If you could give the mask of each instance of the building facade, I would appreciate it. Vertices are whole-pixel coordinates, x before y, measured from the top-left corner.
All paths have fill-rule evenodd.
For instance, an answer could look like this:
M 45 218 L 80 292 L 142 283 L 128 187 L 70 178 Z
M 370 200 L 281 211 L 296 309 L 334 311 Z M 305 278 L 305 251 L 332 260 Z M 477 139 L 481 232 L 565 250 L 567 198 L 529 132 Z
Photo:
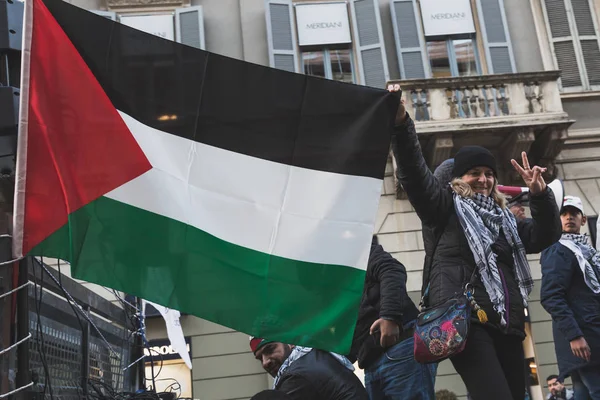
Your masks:
M 580 196 L 591 220 L 588 226 L 592 235 L 600 208 L 600 0 L 348 0 L 344 1 L 238 0 L 70 0 L 74 4 L 136 28 L 179 42 L 245 61 L 356 84 L 385 88 L 388 82 L 400 83 L 407 107 L 415 120 L 427 160 L 432 169 L 466 144 L 480 144 L 490 149 L 498 158 L 502 184 L 520 184 L 508 161 L 526 150 L 533 162 L 548 167 L 547 180 L 562 178 L 567 194 Z M 248 336 L 191 316 L 184 316 L 181 323 L 189 339 L 193 362 L 193 371 L 185 370 L 176 359 L 171 362 L 195 399 L 247 399 L 272 383 L 249 351 Z M 394 180 L 394 161 L 389 159 L 375 231 L 384 247 L 407 267 L 409 292 L 417 303 L 421 287 L 424 255 L 420 221 Z M 545 377 L 557 371 L 549 316 L 539 304 L 541 272 L 538 254 L 530 258 L 536 283 L 528 311 L 528 338 L 524 343 L 533 399 L 542 399 L 546 392 Z M 450 389 L 465 399 L 465 387 L 447 360 L 438 368 L 437 389 Z M 148 320 L 149 339 L 163 340 L 167 334 L 160 319 Z M 160 351 L 169 352 L 168 346 L 157 346 Z

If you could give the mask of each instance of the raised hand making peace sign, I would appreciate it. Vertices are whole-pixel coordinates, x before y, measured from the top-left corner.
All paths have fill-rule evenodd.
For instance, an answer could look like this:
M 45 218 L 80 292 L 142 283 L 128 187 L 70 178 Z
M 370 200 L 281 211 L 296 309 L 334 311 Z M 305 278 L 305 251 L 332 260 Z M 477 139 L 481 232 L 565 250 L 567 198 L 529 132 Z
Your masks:
M 525 152 L 522 152 L 522 160 L 523 166 L 521 167 L 517 161 L 511 158 L 511 162 L 516 171 L 520 174 L 531 194 L 537 194 L 543 192 L 546 188 L 546 184 L 542 176 L 542 174 L 548 169 L 537 166 L 530 167 L 527 155 Z

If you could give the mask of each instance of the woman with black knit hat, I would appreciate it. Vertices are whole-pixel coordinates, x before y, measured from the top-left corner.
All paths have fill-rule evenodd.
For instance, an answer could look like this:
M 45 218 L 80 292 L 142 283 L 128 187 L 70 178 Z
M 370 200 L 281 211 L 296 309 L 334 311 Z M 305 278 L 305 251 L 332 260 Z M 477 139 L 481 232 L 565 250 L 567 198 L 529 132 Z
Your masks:
M 451 183 L 435 178 L 425 163 L 413 121 L 406 112 L 402 101 L 398 111 L 392 145 L 397 164 L 397 176 L 422 222 L 426 258 L 424 288 L 428 288 L 425 299 L 427 307 L 439 305 L 463 292 L 468 281 L 472 283 L 474 302 L 479 313 L 473 312 L 471 325 L 464 350 L 449 357 L 462 378 L 473 400 L 522 400 L 525 392 L 524 355 L 522 342 L 525 337 L 524 324 L 525 318 L 524 311 L 533 282 L 525 253 L 537 253 L 559 240 L 561 233 L 559 213 L 552 193 L 541 176 L 545 169 L 538 166 L 530 167 L 526 154 L 522 154 L 522 166 L 511 160 L 530 191 L 530 203 L 532 218 L 518 221 L 507 208 L 504 196 L 498 190 L 496 158 L 486 149 L 478 146 L 463 147 L 455 154 Z

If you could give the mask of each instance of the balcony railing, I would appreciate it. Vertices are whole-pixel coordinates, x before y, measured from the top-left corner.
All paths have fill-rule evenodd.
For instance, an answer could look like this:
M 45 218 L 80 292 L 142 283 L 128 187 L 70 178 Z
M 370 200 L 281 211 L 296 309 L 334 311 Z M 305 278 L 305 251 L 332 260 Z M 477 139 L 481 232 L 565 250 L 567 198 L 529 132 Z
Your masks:
M 543 71 L 523 73 L 411 80 L 389 81 L 388 85 L 400 84 L 407 110 L 416 122 L 422 147 L 429 165 L 434 168 L 464 145 L 480 145 L 492 150 L 502 166 L 499 171 L 503 182 L 510 182 L 516 178 L 508 160 L 518 157 L 522 151 L 528 152 L 531 161 L 548 167 L 548 179 L 555 175 L 554 161 L 567 136 L 567 129 L 573 122 L 562 108 L 558 81 L 561 71 Z
M 171 9 L 175 7 L 190 6 L 190 0 L 106 0 L 106 5 L 110 10 L 117 9 L 125 9 L 141 7 L 156 9 Z
M 416 121 L 439 121 L 474 118 L 496 117 L 559 112 L 563 112 L 557 81 L 560 75 L 560 71 L 544 71 L 540 72 L 459 77 L 398 81 L 393 81 L 388 84 L 400 84 L 403 90 L 407 109 Z

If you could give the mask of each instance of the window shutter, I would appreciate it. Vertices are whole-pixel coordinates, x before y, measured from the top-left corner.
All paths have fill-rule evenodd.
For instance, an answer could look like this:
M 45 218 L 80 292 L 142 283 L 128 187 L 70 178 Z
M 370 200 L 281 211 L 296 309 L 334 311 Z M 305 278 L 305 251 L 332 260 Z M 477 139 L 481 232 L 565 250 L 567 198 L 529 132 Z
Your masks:
M 572 13 L 576 25 L 582 52 L 583 62 L 585 65 L 585 72 L 587 76 L 588 84 L 591 87 L 600 85 L 600 53 L 598 32 L 598 28 L 597 24 L 594 20 L 594 16 L 592 12 L 592 6 L 588 0 L 571 0 Z
M 175 38 L 177 42 L 193 47 L 201 49 L 206 49 L 205 40 L 204 19 L 202 6 L 189 7 L 179 8 L 175 10 Z
M 595 28 L 593 19 L 592 15 L 590 11 L 590 7 L 589 0 L 571 0 L 571 5 L 573 9 L 573 13 L 578 31 L 579 36 L 596 36 Z
M 276 68 L 292 72 L 299 72 L 298 51 L 293 10 L 291 0 L 266 0 L 265 4 L 266 10 L 266 18 L 270 66 Z
M 377 0 L 351 0 L 351 6 L 352 10 L 355 47 L 358 51 L 359 69 L 362 84 L 373 87 L 384 88 L 389 79 L 389 75 L 381 25 L 381 20 Z
M 578 87 L 582 87 L 581 72 L 578 64 L 574 38 L 570 26 L 565 0 L 544 0 L 543 4 L 551 38 L 553 44 L 554 54 L 557 66 L 561 71 L 561 83 L 563 88 Z
M 554 43 L 554 48 L 558 66 L 561 71 L 561 79 L 563 87 L 578 87 L 582 86 L 582 83 L 573 42 L 571 39 L 567 41 L 558 41 Z
M 600 86 L 600 51 L 598 39 L 592 39 L 590 40 L 582 40 L 581 42 L 582 52 L 586 69 L 586 71 L 590 87 L 591 86 Z
M 426 51 L 422 34 L 422 26 L 418 11 L 417 5 L 415 0 L 394 0 L 390 3 L 392 20 L 398 57 L 399 66 L 402 79 L 406 79 L 425 78 L 429 76 L 429 70 L 426 57 Z
M 111 20 L 116 21 L 117 19 L 117 15 L 115 12 L 98 10 L 89 10 L 93 13 L 104 17 Z
M 512 73 L 516 71 L 511 42 L 505 13 L 503 0 L 477 0 L 477 4 L 479 19 L 481 25 L 489 72 L 493 74 Z

